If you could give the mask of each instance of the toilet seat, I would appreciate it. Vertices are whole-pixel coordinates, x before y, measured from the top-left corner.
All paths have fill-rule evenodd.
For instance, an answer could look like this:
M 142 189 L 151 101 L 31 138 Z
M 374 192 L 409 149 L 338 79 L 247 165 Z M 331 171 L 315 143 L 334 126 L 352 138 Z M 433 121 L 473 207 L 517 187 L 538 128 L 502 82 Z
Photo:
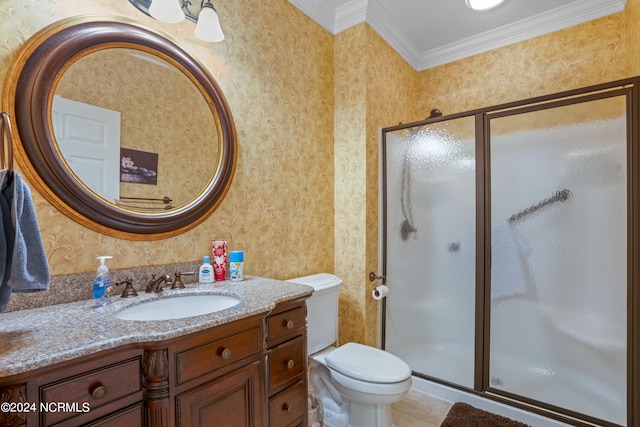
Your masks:
M 360 381 L 329 368 L 331 377 L 337 385 L 341 386 L 345 389 L 370 395 L 379 396 L 374 400 L 380 400 L 382 396 L 392 396 L 403 395 L 410 389 L 412 382 L 411 376 L 402 381 L 393 383 L 379 383 Z
M 326 365 L 335 373 L 342 377 L 346 377 L 358 382 L 362 382 L 371 386 L 371 384 L 389 385 L 403 382 L 411 377 L 412 373 L 410 368 L 406 363 L 396 356 L 385 351 L 372 347 L 356 343 L 347 343 L 325 355 Z

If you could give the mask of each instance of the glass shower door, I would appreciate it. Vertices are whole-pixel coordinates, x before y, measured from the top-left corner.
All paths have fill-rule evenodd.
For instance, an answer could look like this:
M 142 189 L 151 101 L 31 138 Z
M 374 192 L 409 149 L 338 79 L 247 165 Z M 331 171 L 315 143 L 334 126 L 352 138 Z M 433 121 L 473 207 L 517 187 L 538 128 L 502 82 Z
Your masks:
M 476 200 L 474 116 L 469 116 L 385 133 L 384 146 L 384 185 L 386 190 L 384 202 L 386 253 L 386 277 L 391 291 L 386 300 L 385 349 L 405 360 L 415 373 L 468 387 L 474 386 L 475 263 L 475 209 Z
M 627 146 L 626 95 L 619 90 L 618 95 L 566 105 L 559 103 L 554 108 L 489 114 L 491 173 L 491 236 L 489 372 L 485 380 L 490 391 L 506 395 L 515 395 L 553 409 L 557 408 L 626 426 L 627 390 Z

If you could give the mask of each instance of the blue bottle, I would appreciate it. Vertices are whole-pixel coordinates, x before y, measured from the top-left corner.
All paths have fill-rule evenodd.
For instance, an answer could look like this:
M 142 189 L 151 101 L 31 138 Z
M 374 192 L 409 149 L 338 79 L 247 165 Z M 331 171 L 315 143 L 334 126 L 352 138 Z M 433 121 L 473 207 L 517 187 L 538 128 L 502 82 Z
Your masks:
M 111 260 L 112 256 L 98 256 L 97 259 L 100 259 L 101 263 L 97 270 L 97 275 L 93 283 L 93 295 L 96 307 L 101 307 L 111 303 L 111 297 L 113 293 L 113 288 L 108 268 L 105 263 L 106 258 Z
M 236 251 L 230 251 L 230 281 L 240 281 L 244 280 L 244 252 L 240 250 Z

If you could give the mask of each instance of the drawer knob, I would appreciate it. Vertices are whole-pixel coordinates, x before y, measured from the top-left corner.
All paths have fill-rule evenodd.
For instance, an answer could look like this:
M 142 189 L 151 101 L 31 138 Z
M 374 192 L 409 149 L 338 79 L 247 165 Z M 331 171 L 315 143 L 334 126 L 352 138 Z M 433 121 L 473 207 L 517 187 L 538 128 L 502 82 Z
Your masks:
M 224 360 L 228 360 L 231 356 L 232 355 L 232 351 L 228 348 L 224 348 L 222 352 L 221 351 L 221 356 Z
M 288 369 L 292 369 L 293 368 L 295 364 L 293 360 L 289 360 L 286 365 Z
M 283 406 L 283 410 L 284 410 L 289 414 L 293 413 L 293 407 L 286 403 Z
M 294 328 L 294 322 L 290 320 L 288 321 L 286 321 L 285 325 L 287 329 L 291 329 L 290 330 Z
M 99 385 L 89 391 L 91 395 L 94 400 L 98 400 L 101 399 L 106 396 L 108 390 L 106 386 L 102 385 Z

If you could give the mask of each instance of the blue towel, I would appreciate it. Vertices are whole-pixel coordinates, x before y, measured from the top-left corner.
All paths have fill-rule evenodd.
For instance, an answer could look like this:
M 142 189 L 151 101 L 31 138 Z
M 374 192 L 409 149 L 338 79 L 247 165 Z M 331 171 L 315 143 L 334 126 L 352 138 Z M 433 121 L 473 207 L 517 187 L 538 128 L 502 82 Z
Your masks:
M 3 168 L 0 172 L 0 212 L 2 219 L 2 227 L 0 227 L 0 311 L 5 311 L 11 294 L 11 289 L 8 284 L 8 276 L 10 271 L 8 259 L 9 243 L 8 245 L 7 236 L 12 234 L 11 216 L 10 211 L 11 202 L 4 197 L 4 190 L 8 181 L 8 170 Z
M 4 271 L 0 271 L 2 279 L 0 286 L 0 311 L 5 310 L 8 302 L 8 287 L 14 292 L 19 293 L 39 291 L 48 289 L 50 276 L 47 259 L 29 188 L 24 182 L 17 171 L 13 171 L 13 177 L 9 178 L 7 171 L 3 169 L 0 173 L 0 207 L 2 215 L 4 240 L 5 245 L 0 245 L 0 260 L 5 260 Z

